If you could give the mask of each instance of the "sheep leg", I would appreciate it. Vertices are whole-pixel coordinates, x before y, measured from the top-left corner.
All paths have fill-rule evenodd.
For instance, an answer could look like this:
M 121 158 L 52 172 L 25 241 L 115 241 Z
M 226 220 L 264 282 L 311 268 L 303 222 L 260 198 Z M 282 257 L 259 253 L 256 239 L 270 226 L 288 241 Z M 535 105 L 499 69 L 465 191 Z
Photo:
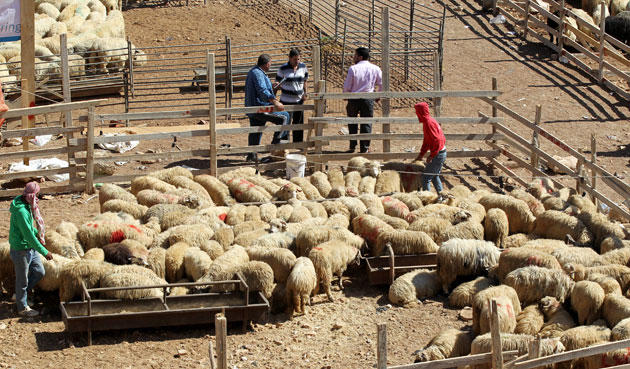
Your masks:
M 292 293 L 293 303 L 293 311 L 300 313 L 302 312 L 301 301 L 300 294 L 294 292 Z
M 343 290 L 343 285 L 342 274 L 339 274 L 338 277 L 339 278 L 338 281 L 339 286 L 340 290 Z
M 330 302 L 333 302 L 334 300 L 331 293 L 331 286 L 332 274 L 330 270 L 327 270 L 324 274 L 322 282 L 323 282 L 324 289 L 327 296 Z

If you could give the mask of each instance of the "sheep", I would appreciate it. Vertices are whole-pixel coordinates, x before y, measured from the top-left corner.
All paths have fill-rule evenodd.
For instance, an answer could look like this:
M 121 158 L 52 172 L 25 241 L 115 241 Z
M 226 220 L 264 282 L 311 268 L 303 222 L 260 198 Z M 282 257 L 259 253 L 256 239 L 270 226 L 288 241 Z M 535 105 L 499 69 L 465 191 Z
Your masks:
M 593 212 L 582 212 L 576 216 L 593 235 L 593 243 L 596 249 L 600 249 L 601 244 L 603 240 L 609 237 L 615 237 L 621 239 L 625 238 L 624 231 L 619 225 L 609 221 L 606 215 Z
M 137 196 L 138 192 L 144 190 L 149 189 L 165 193 L 170 192 L 174 192 L 176 189 L 176 187 L 151 175 L 134 178 L 131 183 L 131 187 L 130 189 L 131 193 Z
M 482 197 L 479 202 L 487 211 L 493 208 L 499 208 L 505 212 L 509 221 L 509 233 L 528 233 L 532 230 L 536 219 L 527 205 L 524 200 L 519 200 L 510 196 L 495 194 L 491 194 Z
M 506 213 L 502 210 L 498 208 L 493 208 L 488 210 L 484 222 L 484 236 L 486 240 L 494 242 L 498 248 L 504 248 L 509 231 L 508 219 Z
M 377 214 L 376 217 L 382 220 L 396 229 L 405 230 L 409 227 L 409 223 L 403 219 L 396 217 L 391 216 L 384 214 Z M 368 208 L 368 212 L 369 214 L 369 210 Z
M 500 332 L 507 333 L 513 333 L 517 323 L 516 320 L 516 315 L 514 312 L 514 308 L 510 299 L 504 296 L 499 296 L 492 299 L 496 300 L 499 325 Z M 487 300 L 484 304 L 479 315 L 479 332 L 481 335 L 490 331 L 490 321 L 491 317 L 490 312 L 490 307 L 491 301 Z
M 622 249 L 617 249 L 606 253 L 601 256 L 601 262 L 604 264 L 617 264 L 627 266 L 630 262 L 630 248 L 620 248 Z
M 268 231 L 263 229 L 258 229 L 252 231 L 243 233 L 239 235 L 235 235 L 234 240 L 234 244 L 241 245 L 245 247 L 251 246 L 258 239 L 268 234 Z
M 137 203 L 136 197 L 131 193 L 127 191 L 119 186 L 113 184 L 105 183 L 99 190 L 99 204 L 101 208 L 101 212 L 103 212 L 102 205 L 107 201 L 113 199 L 117 199 L 122 200 L 133 203 Z
M 578 314 L 578 320 L 579 324 L 591 324 L 600 317 L 600 311 L 604 300 L 605 294 L 604 290 L 598 283 L 589 281 L 581 281 L 576 283 L 571 295 L 571 304 L 573 308 Z
M 132 202 L 127 201 L 118 199 L 113 199 L 105 202 L 102 206 L 102 212 L 124 212 L 132 216 L 137 219 L 141 219 L 148 209 L 146 206 Z
M 388 298 L 391 303 L 404 306 L 415 302 L 419 299 L 423 299 L 435 296 L 439 293 L 440 285 L 439 277 L 436 271 L 431 271 L 424 269 L 419 269 L 414 271 L 406 273 L 396 279 L 389 288 Z
M 414 352 L 415 358 L 415 363 L 432 361 L 468 355 L 470 353 L 470 349 L 473 338 L 471 332 L 453 328 L 448 328 L 443 330 L 442 330 L 435 336 L 431 340 L 423 349 Z
M 268 299 L 271 297 L 274 285 L 274 274 L 272 268 L 266 263 L 258 261 L 248 261 L 241 266 L 238 271 L 247 285 L 250 291 L 259 291 Z
M 369 176 L 366 176 L 362 177 L 360 182 L 358 188 L 359 193 L 371 194 L 375 194 L 376 178 L 374 177 Z
M 411 211 L 413 211 L 422 208 L 424 205 L 421 198 L 415 193 L 396 193 L 391 195 L 392 198 L 402 201 L 409 209 Z
M 483 290 L 474 295 L 472 303 L 473 313 L 473 332 L 478 334 L 480 330 L 480 326 L 479 325 L 481 312 L 486 303 L 493 298 L 501 296 L 505 296 L 511 301 L 514 312 L 516 316 L 521 312 L 520 302 L 516 291 L 512 288 L 506 285 L 499 285 L 490 287 Z
M 557 298 L 561 303 L 569 296 L 575 283 L 561 270 L 551 269 L 535 266 L 528 266 L 516 269 L 507 274 L 504 281 L 505 284 L 512 287 L 517 291 L 519 298 L 522 302 L 527 304 L 535 302 L 546 296 L 551 296 Z
M 529 240 L 520 246 L 523 248 L 533 249 L 547 253 L 553 255 L 559 261 L 561 265 L 571 258 L 567 257 L 570 253 L 566 251 L 576 249 L 576 248 L 566 244 L 564 241 L 559 240 L 540 238 Z M 588 252 L 582 252 L 578 250 L 574 253 L 583 255 L 585 257 L 591 257 L 592 253 Z
M 115 272 L 113 273 L 104 275 L 100 282 L 101 287 L 129 287 L 136 286 L 159 285 L 167 284 L 157 276 L 153 278 L 146 275 L 129 272 Z M 100 292 L 104 298 L 107 298 L 129 300 L 133 300 L 145 298 L 155 297 L 159 298 L 163 296 L 162 289 L 158 288 L 148 288 L 146 289 L 112 290 Z
M 231 195 L 228 186 L 215 177 L 208 175 L 198 175 L 193 178 L 193 180 L 202 186 L 207 192 L 211 198 L 214 203 L 220 206 L 230 206 L 235 204 L 235 200 Z M 133 188 L 133 182 L 132 185 Z
M 613 341 L 617 341 L 626 339 L 630 338 L 630 318 L 625 318 L 617 323 L 611 330 L 611 338 Z
M 429 204 L 410 213 L 406 220 L 411 223 L 419 218 L 431 217 L 434 218 L 440 218 L 448 220 L 452 224 L 456 224 L 469 219 L 473 216 L 470 212 L 457 207 L 454 207 L 443 204 Z
M 223 248 L 225 250 L 234 243 L 234 233 L 232 228 L 221 228 L 214 232 L 215 233 L 212 239 L 219 243 Z
M 249 257 L 249 260 L 257 261 L 261 261 L 269 264 L 273 271 L 274 279 L 277 283 L 285 283 L 290 272 L 296 261 L 296 257 L 290 250 L 281 248 L 268 248 L 260 246 L 251 246 L 246 248 L 246 251 Z
M 340 198 L 345 196 L 347 195 L 345 186 L 338 186 L 336 187 L 332 187 L 332 188 L 327 198 L 332 199 Z
M 273 233 L 267 234 L 257 239 L 253 242 L 251 246 L 254 247 L 258 246 L 270 249 L 273 248 L 277 248 L 292 249 L 295 247 L 296 239 L 296 235 L 286 232 L 275 232 Z
M 623 240 L 617 237 L 607 237 L 601 242 L 600 247 L 600 253 L 603 255 L 613 250 L 625 248 L 630 248 L 630 240 Z
M 608 326 L 612 327 L 616 326 L 619 322 L 626 318 L 630 317 L 630 300 L 622 295 L 614 294 L 609 294 L 605 296 L 604 301 L 602 307 L 602 316 L 607 321 Z
M 288 300 L 286 290 L 286 284 L 282 283 L 276 283 L 273 289 L 271 298 L 269 299 L 270 309 L 271 314 L 276 314 L 287 311 L 288 306 Z
M 369 247 L 375 247 L 380 233 L 389 231 L 393 233 L 394 228 L 388 224 L 374 216 L 365 214 L 355 217 L 352 221 L 352 226 L 354 233 L 359 235 L 367 242 Z
M 79 259 L 80 257 L 75 246 L 75 242 L 73 239 L 65 237 L 55 231 L 48 231 L 45 235 L 46 248 L 51 252 L 58 254 L 70 259 Z
M 339 227 L 317 226 L 311 226 L 303 229 L 298 233 L 295 239 L 296 250 L 295 252 L 298 257 L 303 256 L 307 256 L 314 247 L 325 242 L 332 240 L 338 240 L 357 249 L 361 249 L 364 243 L 363 238 L 349 231 L 348 229 Z
M 410 192 L 419 190 L 421 187 L 421 183 L 422 173 L 424 169 L 424 164 L 393 162 L 386 162 L 382 167 L 383 171 L 387 170 L 396 173 L 396 177 L 400 177 L 401 187 L 400 192 Z M 437 194 L 435 194 L 435 198 L 437 198 Z
M 330 183 L 326 174 L 320 171 L 315 171 L 309 178 L 311 184 L 317 189 L 322 198 L 327 198 L 332 188 Z
M 395 255 L 406 255 L 430 253 L 434 253 L 438 251 L 439 247 L 427 234 L 421 231 L 393 230 L 395 231 L 383 231 L 378 234 L 376 245 L 372 249 L 373 256 L 380 256 L 385 249 L 386 245 L 390 245 Z
M 311 184 L 310 180 L 308 178 L 298 177 L 292 177 L 291 182 L 297 185 L 301 189 L 303 194 L 305 195 L 308 200 L 319 200 L 323 199 L 318 190 L 315 186 Z
M 295 202 L 297 203 L 292 203 L 292 210 L 291 214 L 288 219 L 288 222 L 293 223 L 300 223 L 308 219 L 312 218 L 311 212 L 304 206 L 300 203 Z
M 351 214 L 348 208 L 343 202 L 335 200 L 336 201 L 326 201 L 322 202 L 322 206 L 326 209 L 329 217 L 335 214 L 340 214 L 348 218 L 349 222 L 351 218 Z
M 591 273 L 586 276 L 585 281 L 590 281 L 595 282 L 600 285 L 604 291 L 606 295 L 609 294 L 617 294 L 621 295 L 622 293 L 621 288 L 619 284 L 616 279 L 606 275 L 598 273 Z
M 469 220 L 447 227 L 442 234 L 440 239 L 436 242 L 442 243 L 448 240 L 453 239 L 469 239 L 484 240 L 484 228 L 482 224 L 473 220 Z
M 377 161 L 370 161 L 370 160 L 360 156 L 355 156 L 348 161 L 347 170 L 349 172 L 356 171 L 360 173 L 361 177 L 370 176 L 375 178 L 378 177 L 380 170 L 380 163 Z
M 316 271 L 312 261 L 307 257 L 299 257 L 296 260 L 286 280 L 286 293 L 288 305 L 291 307 L 291 315 L 295 312 L 299 314 L 305 314 L 305 304 L 311 305 L 311 296 L 316 293 L 318 282 Z
M 149 249 L 149 253 L 147 259 L 147 267 L 153 271 L 157 276 L 164 279 L 166 271 L 165 259 L 166 255 L 166 250 L 159 247 Z
M 177 212 L 190 213 L 191 209 L 184 205 L 178 204 L 157 204 L 148 208 L 148 209 L 142 218 L 142 222 L 148 222 L 150 218 L 154 217 L 161 221 L 165 215 L 171 212 Z
M 473 296 L 477 293 L 494 285 L 493 279 L 486 277 L 477 277 L 476 279 L 462 283 L 452 290 L 449 296 L 449 306 L 455 308 L 462 308 L 466 306 L 472 306 Z
M 400 176 L 398 172 L 390 170 L 384 170 L 378 175 L 375 186 L 375 190 L 374 192 L 378 195 L 382 195 L 397 192 L 402 192 L 403 190 Z
M 607 342 L 610 340 L 611 330 L 606 327 L 603 327 L 595 325 L 586 325 L 584 326 L 578 326 L 565 330 L 560 337 L 560 341 L 564 345 L 566 350 L 575 350 L 601 343 Z
M 311 250 L 308 256 L 312 261 L 316 271 L 317 277 L 317 285 L 315 293 L 316 295 L 321 285 L 331 303 L 333 299 L 330 288 L 333 275 L 337 275 L 339 279 L 339 287 L 343 290 L 342 275 L 349 264 L 358 264 L 360 259 L 360 251 L 354 247 L 346 244 L 345 242 L 338 240 L 330 240 L 315 247 Z
M 148 264 L 147 260 L 149 255 L 149 252 L 146 247 L 136 241 L 128 239 L 130 240 L 124 240 L 119 243 L 113 243 L 103 246 L 102 249 L 104 253 L 104 260 L 113 264 L 121 265 L 130 264 L 134 264 L 146 266 Z
M 556 239 L 564 239 L 568 235 L 574 239 L 579 245 L 588 246 L 592 245 L 593 241 L 593 235 L 579 219 L 556 210 L 547 210 L 541 214 L 536 218 L 533 233 L 541 237 Z
M 516 326 L 513 333 L 522 334 L 526 334 L 534 336 L 541 330 L 544 324 L 544 315 L 538 306 L 538 304 L 527 305 L 516 318 Z
M 539 333 L 540 336 L 548 338 L 553 337 L 558 337 L 566 330 L 575 327 L 576 325 L 570 313 L 565 310 L 561 303 L 555 297 L 547 296 L 540 300 L 539 305 L 545 316 L 546 321 Z
M 280 186 L 268 179 L 260 175 L 255 175 L 246 178 L 247 180 L 263 189 L 264 190 L 271 196 L 271 195 L 276 193 L 280 188 Z
M 233 196 L 240 202 L 268 202 L 271 198 L 265 190 L 242 178 L 234 178 L 226 182 Z
M 336 227 L 348 229 L 350 225 L 350 221 L 348 217 L 342 214 L 334 214 L 328 218 L 324 223 L 323 225 L 332 227 Z
M 247 253 L 243 247 L 238 245 L 234 245 L 228 249 L 225 253 L 213 261 L 205 275 L 196 281 L 201 282 L 206 282 L 228 280 L 233 277 L 235 273 L 239 271 L 241 267 L 249 261 L 249 258 Z M 217 290 L 219 291 L 229 289 L 230 287 L 217 286 L 212 290 Z
M 610 16 L 610 13 L 608 7 L 604 7 L 604 14 L 601 14 L 602 10 L 600 6 L 595 6 L 591 13 L 592 14 L 593 22 L 599 27 L 600 24 L 602 19 L 605 19 Z
M 316 202 L 305 201 L 301 203 L 305 207 L 310 211 L 312 217 L 328 218 L 328 214 L 325 207 L 320 203 Z
M 278 208 L 274 204 L 270 203 L 265 203 L 260 206 L 260 217 L 262 221 L 269 222 L 277 217 Z
M 97 247 L 101 247 L 109 243 L 119 242 L 124 239 L 132 239 L 137 241 L 147 247 L 152 241 L 141 227 L 133 224 L 105 222 L 90 222 L 80 226 L 77 234 L 78 238 L 85 250 L 88 250 Z
M 507 249 L 501 252 L 495 272 L 498 279 L 503 282 L 507 274 L 519 268 L 532 265 L 544 268 L 560 270 L 561 272 L 562 269 L 556 258 L 544 252 L 538 250 L 521 247 L 522 248 L 517 248 Z
M 360 193 L 358 188 L 361 181 L 361 176 L 359 172 L 353 171 L 347 173 L 344 177 L 345 181 L 346 195 L 348 196 L 357 197 Z
M 491 267 L 497 263 L 501 252 L 490 242 L 475 240 L 452 239 L 444 242 L 437 252 L 437 270 L 441 280 L 444 293 L 448 293 L 449 287 L 455 280 L 458 276 L 467 276 L 483 274 Z
M 191 208 L 197 208 L 200 203 L 200 199 L 196 196 L 181 189 L 168 193 L 164 193 L 154 190 L 146 189 L 137 193 L 136 197 L 139 204 L 149 207 L 159 204 L 178 204 L 185 205 Z
M 240 168 L 229 171 L 222 174 L 217 178 L 226 185 L 228 181 L 235 178 L 245 178 L 253 176 L 256 174 L 256 168 L 252 167 L 240 167 Z
M 528 192 L 524 190 L 520 189 L 515 189 L 509 193 L 511 196 L 517 199 L 523 200 L 528 206 L 534 216 L 540 215 L 545 209 L 541 201 Z
M 191 246 L 185 242 L 178 242 L 173 244 L 166 250 L 165 259 L 165 274 L 166 280 L 172 283 L 178 280 L 182 279 L 185 274 L 184 258 L 186 250 Z
M 84 260 L 88 260 L 101 262 L 105 261 L 105 255 L 103 249 L 99 248 L 92 248 L 86 252 L 82 258 Z
M 211 257 L 207 253 L 196 247 L 190 247 L 186 249 L 185 248 L 183 261 L 185 274 L 191 279 L 195 281 L 200 278 L 206 273 L 210 266 L 212 262 Z
M 590 248 L 582 247 L 566 247 L 564 248 L 558 248 L 552 251 L 551 255 L 555 257 L 563 268 L 566 269 L 568 265 L 572 264 L 581 263 L 588 267 L 600 265 L 602 264 L 602 257 Z
M 624 11 L 625 11 L 628 3 L 628 0 L 611 0 L 610 3 L 610 12 L 611 16 L 615 16 Z
M 519 355 L 527 354 L 529 349 L 530 343 L 534 341 L 535 337 L 527 334 L 520 334 L 502 333 L 500 334 L 502 350 L 504 351 L 517 350 Z M 490 333 L 477 336 L 472 342 L 471 347 L 471 353 L 472 355 L 484 353 L 490 353 L 492 350 L 492 339 Z M 564 352 L 566 350 L 559 339 L 548 339 L 541 339 L 540 356 L 547 356 Z M 485 364 L 483 365 L 475 365 L 474 368 L 489 368 L 490 364 Z
M 200 249 L 209 255 L 212 260 L 216 259 L 224 253 L 224 249 L 222 245 L 218 242 L 214 240 L 207 240 L 206 242 L 202 243 L 199 247 Z
M 198 247 L 212 238 L 214 234 L 213 230 L 202 224 L 193 224 L 189 225 L 182 225 L 173 227 L 169 237 L 169 243 L 172 245 L 179 242 L 186 242 L 189 246 Z
M 341 169 L 337 167 L 333 167 L 328 170 L 327 174 L 328 180 L 331 186 L 331 188 L 340 187 L 345 187 L 345 181 L 343 173 Z
M 215 204 L 212 201 L 211 197 L 206 189 L 200 184 L 189 178 L 185 176 L 173 176 L 168 183 L 173 185 L 178 188 L 182 188 L 190 190 L 194 194 L 198 196 L 208 202 L 211 206 Z
M 518 233 L 516 233 L 512 235 L 509 235 L 506 239 L 504 243 L 504 248 L 509 248 L 520 247 L 527 242 L 537 237 L 530 234 Z
M 260 229 L 269 230 L 270 227 L 269 224 L 261 220 L 256 221 L 245 221 L 241 223 L 234 225 L 233 229 L 235 236 L 237 236 L 242 233 L 248 232 Z
M 82 258 L 84 251 L 78 239 L 78 229 L 75 224 L 70 222 L 62 221 L 55 229 L 56 232 L 60 234 L 60 235 L 73 241 L 77 254 Z
M 588 279 L 589 275 L 595 273 L 607 275 L 617 280 L 620 286 L 622 291 L 626 291 L 630 285 L 630 268 L 615 264 L 589 267 L 579 264 L 566 264 L 565 269 L 570 276 L 576 281 Z
M 100 261 L 81 259 L 64 264 L 60 273 L 60 277 L 59 297 L 62 302 L 70 301 L 74 297 L 82 290 L 82 282 L 88 288 L 93 288 L 97 286 L 102 276 L 111 273 L 114 269 L 114 265 Z
M 434 240 L 441 240 L 443 232 L 449 227 L 451 226 L 451 222 L 449 220 L 441 218 L 422 217 L 417 219 L 412 223 L 411 223 L 407 229 L 411 231 L 422 231 L 426 233 Z
M 365 214 L 367 211 L 367 209 L 363 202 L 357 198 L 345 196 L 343 196 L 336 200 L 343 203 L 347 208 L 350 212 L 350 217 L 355 218 L 362 214 Z
M 406 219 L 410 212 L 410 211 L 405 203 L 390 196 L 382 197 L 382 202 L 385 214 L 403 219 Z

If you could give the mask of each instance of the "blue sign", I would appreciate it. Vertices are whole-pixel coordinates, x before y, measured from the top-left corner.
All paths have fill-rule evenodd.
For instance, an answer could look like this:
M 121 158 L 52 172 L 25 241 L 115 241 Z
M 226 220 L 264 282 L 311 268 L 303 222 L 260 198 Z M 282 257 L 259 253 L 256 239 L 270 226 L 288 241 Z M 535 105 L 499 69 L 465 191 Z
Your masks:
M 4 42 L 20 40 L 21 27 L 20 16 L 20 0 L 0 0 L 0 42 Z

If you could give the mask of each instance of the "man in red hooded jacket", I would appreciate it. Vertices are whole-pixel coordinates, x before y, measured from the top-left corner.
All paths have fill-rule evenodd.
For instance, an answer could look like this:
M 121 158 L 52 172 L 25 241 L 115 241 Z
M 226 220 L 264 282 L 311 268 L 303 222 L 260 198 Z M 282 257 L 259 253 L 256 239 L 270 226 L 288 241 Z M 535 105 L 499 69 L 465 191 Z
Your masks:
M 430 116 L 428 103 L 424 102 L 420 102 L 415 105 L 416 114 L 423 127 L 423 133 L 424 135 L 422 148 L 416 160 L 421 161 L 426 152 L 429 152 L 421 181 L 422 185 L 422 190 L 426 191 L 430 191 L 430 184 L 432 181 L 439 195 L 443 189 L 439 174 L 446 157 L 445 136 L 438 122 Z

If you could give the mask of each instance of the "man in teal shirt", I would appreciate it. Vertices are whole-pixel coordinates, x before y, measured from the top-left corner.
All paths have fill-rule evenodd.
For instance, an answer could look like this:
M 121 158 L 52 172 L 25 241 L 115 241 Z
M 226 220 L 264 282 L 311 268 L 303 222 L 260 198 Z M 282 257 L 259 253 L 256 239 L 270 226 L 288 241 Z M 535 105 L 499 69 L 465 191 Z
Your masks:
M 10 208 L 10 228 L 9 232 L 10 256 L 13 262 L 16 276 L 15 293 L 18 315 L 29 317 L 38 316 L 38 312 L 30 308 L 27 301 L 27 293 L 45 276 L 45 271 L 41 261 L 40 254 L 48 260 L 52 260 L 52 254 L 43 246 L 45 229 L 43 220 L 39 211 L 37 195 L 40 190 L 39 185 L 35 182 L 29 182 L 26 186 L 23 193 L 12 201 Z

